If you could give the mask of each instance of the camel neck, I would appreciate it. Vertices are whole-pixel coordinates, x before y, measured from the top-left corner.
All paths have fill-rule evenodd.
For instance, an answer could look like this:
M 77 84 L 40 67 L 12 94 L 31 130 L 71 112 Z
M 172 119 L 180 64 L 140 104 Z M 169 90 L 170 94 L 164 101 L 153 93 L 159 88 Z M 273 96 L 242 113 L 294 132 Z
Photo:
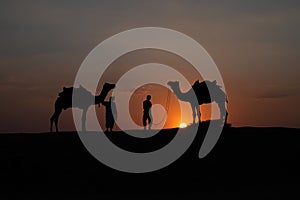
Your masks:
M 98 96 L 95 96 L 95 104 L 97 104 L 102 103 L 105 99 L 105 98 L 107 95 L 109 91 L 108 90 L 104 90 L 104 88 Z
M 184 93 L 181 92 L 179 86 L 178 87 L 174 87 L 172 88 L 178 99 L 183 100 L 184 98 Z

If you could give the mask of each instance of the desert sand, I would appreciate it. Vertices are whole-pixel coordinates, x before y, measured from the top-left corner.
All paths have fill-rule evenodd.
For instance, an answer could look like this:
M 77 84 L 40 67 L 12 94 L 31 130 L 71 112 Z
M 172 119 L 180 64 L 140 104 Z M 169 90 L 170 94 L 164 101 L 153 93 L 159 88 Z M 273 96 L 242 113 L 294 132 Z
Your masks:
M 203 160 L 197 157 L 203 136 L 199 134 L 185 154 L 172 164 L 165 168 L 154 172 L 142 174 L 131 174 L 117 171 L 106 166 L 99 162 L 85 149 L 76 132 L 44 133 L 0 134 L 0 175 L 1 191 L 0 198 L 45 199 L 61 198 L 72 199 L 121 199 L 197 199 L 279 199 L 283 198 L 288 199 L 296 194 L 300 187 L 300 169 L 299 165 L 300 153 L 300 129 L 286 128 L 275 128 L 231 127 L 223 130 L 221 137 L 213 150 Z M 121 132 L 115 132 L 108 136 L 115 143 L 136 152 L 150 151 L 161 147 L 174 137 L 176 129 L 164 130 L 156 136 L 147 139 L 149 141 L 132 140 Z

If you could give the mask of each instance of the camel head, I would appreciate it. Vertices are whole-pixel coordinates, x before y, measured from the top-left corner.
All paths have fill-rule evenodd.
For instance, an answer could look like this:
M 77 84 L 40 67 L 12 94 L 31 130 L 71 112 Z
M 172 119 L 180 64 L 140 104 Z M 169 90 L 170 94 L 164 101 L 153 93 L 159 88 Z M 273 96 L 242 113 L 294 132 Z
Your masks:
M 115 84 L 105 83 L 103 86 L 103 90 L 105 91 L 109 91 L 115 88 L 116 85 Z
M 179 88 L 179 81 L 170 81 L 166 84 L 168 85 L 172 88 Z

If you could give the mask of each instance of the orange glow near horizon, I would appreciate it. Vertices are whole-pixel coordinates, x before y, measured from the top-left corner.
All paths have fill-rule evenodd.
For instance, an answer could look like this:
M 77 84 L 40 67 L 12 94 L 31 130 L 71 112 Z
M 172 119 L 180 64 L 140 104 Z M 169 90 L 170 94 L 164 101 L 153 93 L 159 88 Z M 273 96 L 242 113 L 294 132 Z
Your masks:
M 161 112 L 153 112 L 153 128 L 157 127 L 162 126 L 162 128 L 171 128 L 178 127 L 181 121 L 181 116 L 182 114 L 180 108 L 180 104 L 177 98 L 170 89 L 158 84 L 146 84 L 135 90 L 133 95 L 131 96 L 129 104 L 129 109 L 132 120 L 137 124 L 142 127 L 142 118 L 143 112 L 142 103 L 145 99 L 147 94 L 149 94 L 153 97 L 151 99 L 152 105 L 159 104 L 164 108 L 166 113 Z M 165 123 L 163 125 L 162 123 L 165 119 Z
M 187 124 L 183 122 L 181 124 L 180 122 L 179 128 L 186 128 L 187 126 Z
M 159 104 L 163 109 L 152 109 L 153 122 L 152 127 L 153 129 L 182 128 L 186 127 L 193 122 L 192 115 L 192 111 L 189 103 L 178 100 L 174 93 L 164 86 L 151 83 L 153 84 L 147 84 L 140 87 L 135 90 L 130 98 L 129 104 L 129 108 L 127 108 L 126 105 L 120 109 L 129 109 L 129 113 L 132 120 L 138 125 L 142 128 L 143 127 L 142 120 L 143 112 L 142 103 L 145 99 L 148 93 L 152 96 L 151 101 L 153 105 Z M 201 114 L 201 121 L 204 121 L 212 119 L 216 119 L 219 117 L 219 113 L 211 113 L 211 106 L 218 106 L 214 103 L 211 104 L 204 104 L 200 106 Z M 105 127 L 105 108 L 102 106 L 100 106 L 98 117 L 99 122 L 101 127 Z M 115 129 L 120 130 L 117 124 L 115 124 Z M 130 126 L 126 127 L 126 128 L 130 129 Z M 167 102 L 168 96 L 169 94 L 169 99 Z M 162 110 L 165 109 L 165 112 Z

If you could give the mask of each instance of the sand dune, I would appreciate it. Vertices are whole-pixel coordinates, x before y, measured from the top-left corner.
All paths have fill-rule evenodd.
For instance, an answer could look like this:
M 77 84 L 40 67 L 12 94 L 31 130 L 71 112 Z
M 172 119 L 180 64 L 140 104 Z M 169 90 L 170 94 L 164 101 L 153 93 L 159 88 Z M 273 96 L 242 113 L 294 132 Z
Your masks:
M 14 197 L 52 199 L 57 196 L 75 199 L 114 198 L 147 199 L 155 199 L 159 197 L 163 199 L 217 199 L 221 198 L 242 199 L 277 199 L 281 197 L 287 198 L 300 188 L 300 166 L 299 162 L 300 156 L 300 130 L 288 128 L 262 128 L 243 127 L 239 128 L 228 128 L 224 130 L 219 141 L 211 153 L 201 161 L 197 156 L 203 136 L 198 136 L 184 155 L 170 166 L 155 172 L 143 174 L 130 174 L 116 171 L 105 166 L 92 157 L 82 144 L 76 132 L 28 134 L 0 134 L 0 174 L 1 192 L 0 197 Z M 162 146 L 174 137 L 174 130 L 163 130 L 163 134 L 151 137 L 148 141 L 135 140 L 130 143 L 130 139 L 121 132 L 113 133 L 110 139 L 127 149 L 135 143 L 134 151 L 148 151 Z

